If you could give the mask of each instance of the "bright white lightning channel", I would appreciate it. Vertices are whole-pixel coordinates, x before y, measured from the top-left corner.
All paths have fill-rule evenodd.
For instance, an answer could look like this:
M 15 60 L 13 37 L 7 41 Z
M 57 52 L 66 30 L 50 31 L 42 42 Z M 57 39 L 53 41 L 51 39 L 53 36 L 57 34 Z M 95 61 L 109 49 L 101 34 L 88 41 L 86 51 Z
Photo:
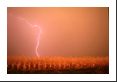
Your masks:
M 18 20 L 20 20 L 24 22 L 28 25 L 33 28 L 38 28 L 39 30 L 36 41 L 35 53 L 38 58 L 40 54 L 38 53 L 38 49 L 40 41 L 41 28 L 37 25 L 34 25 L 29 22 L 29 21 L 24 18 L 17 16 L 15 16 Z M 13 16 L 15 15 L 9 14 L 12 16 Z

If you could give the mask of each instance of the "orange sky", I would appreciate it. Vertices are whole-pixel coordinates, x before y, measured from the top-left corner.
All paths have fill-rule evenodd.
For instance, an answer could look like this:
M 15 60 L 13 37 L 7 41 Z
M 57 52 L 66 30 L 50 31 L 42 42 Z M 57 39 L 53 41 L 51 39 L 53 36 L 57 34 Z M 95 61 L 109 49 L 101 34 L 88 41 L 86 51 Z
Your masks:
M 34 8 L 36 7 L 29 7 L 25 8 L 21 7 L 8 7 L 8 18 L 7 22 L 8 30 L 8 55 L 35 55 L 35 50 L 37 35 L 39 31 L 37 30 L 39 29 L 32 28 L 22 20 L 20 20 L 16 17 L 21 17 L 28 21 L 32 24 L 35 25 L 39 25 L 42 31 L 41 35 L 40 36 L 40 41 L 38 49 L 38 53 L 41 55 L 70 56 L 92 55 L 100 55 L 98 56 L 105 55 L 109 55 L 109 22 L 108 15 L 109 15 L 108 11 L 108 7 L 87 8 L 83 7 L 68 7 L 64 8 L 60 7 L 52 7 L 48 8 L 44 7 L 45 8 L 40 7 Z

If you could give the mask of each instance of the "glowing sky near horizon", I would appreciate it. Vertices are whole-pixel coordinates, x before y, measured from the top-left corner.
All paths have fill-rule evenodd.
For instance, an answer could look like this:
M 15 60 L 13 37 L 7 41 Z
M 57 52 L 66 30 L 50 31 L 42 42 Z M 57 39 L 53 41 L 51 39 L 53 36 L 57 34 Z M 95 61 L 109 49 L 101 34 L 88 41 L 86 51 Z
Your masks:
M 36 27 L 38 25 L 40 26 L 43 32 L 40 36 L 40 44 L 38 48 L 38 52 L 42 55 L 46 55 L 65 56 L 71 56 L 90 55 L 109 55 L 109 44 L 108 46 L 109 40 L 109 29 L 108 8 L 106 7 L 93 8 L 77 7 L 65 7 L 67 8 L 57 7 L 50 8 L 44 7 L 36 7 L 38 8 L 32 7 L 8 7 L 8 12 L 7 17 L 8 15 L 7 25 L 8 31 L 7 35 L 8 35 L 7 41 L 8 55 L 34 55 L 35 53 L 35 48 L 37 35 L 39 31 L 35 28 L 29 28 L 29 26 L 23 21 L 21 21 L 14 17 L 10 16 L 10 12 L 11 13 L 16 16 L 19 16 L 24 18 Z

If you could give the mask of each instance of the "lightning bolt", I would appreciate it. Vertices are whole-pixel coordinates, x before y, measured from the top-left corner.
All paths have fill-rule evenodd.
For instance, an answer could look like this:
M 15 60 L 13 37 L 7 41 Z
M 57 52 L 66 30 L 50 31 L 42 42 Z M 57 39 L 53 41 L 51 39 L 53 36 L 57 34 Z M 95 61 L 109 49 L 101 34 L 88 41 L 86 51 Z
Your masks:
M 40 26 L 36 25 L 34 25 L 24 18 L 22 17 L 11 14 L 10 15 L 15 17 L 19 20 L 24 22 L 32 28 L 38 28 L 39 30 L 37 37 L 36 43 L 35 52 L 36 56 L 39 57 L 40 56 L 38 52 L 39 42 L 40 44 L 40 38 L 41 30 Z
M 35 50 L 36 48 L 35 52 L 36 51 L 37 58 L 38 56 L 39 58 L 38 49 L 40 41 L 40 37 L 41 31 L 40 27 L 38 25 L 34 25 L 35 28 L 36 26 L 39 30 L 37 38 L 37 42 Z

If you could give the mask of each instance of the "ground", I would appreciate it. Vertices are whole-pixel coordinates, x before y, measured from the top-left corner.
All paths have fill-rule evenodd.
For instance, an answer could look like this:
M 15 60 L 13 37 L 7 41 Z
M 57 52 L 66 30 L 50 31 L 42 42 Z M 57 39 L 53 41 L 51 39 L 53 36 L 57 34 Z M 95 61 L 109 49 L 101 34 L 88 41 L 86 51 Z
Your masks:
M 7 63 L 7 73 L 10 74 L 109 74 L 109 59 L 106 55 L 106 57 L 93 57 L 89 56 L 79 57 L 54 57 L 46 56 L 42 57 L 28 56 L 8 56 L 7 59 L 8 60 Z

